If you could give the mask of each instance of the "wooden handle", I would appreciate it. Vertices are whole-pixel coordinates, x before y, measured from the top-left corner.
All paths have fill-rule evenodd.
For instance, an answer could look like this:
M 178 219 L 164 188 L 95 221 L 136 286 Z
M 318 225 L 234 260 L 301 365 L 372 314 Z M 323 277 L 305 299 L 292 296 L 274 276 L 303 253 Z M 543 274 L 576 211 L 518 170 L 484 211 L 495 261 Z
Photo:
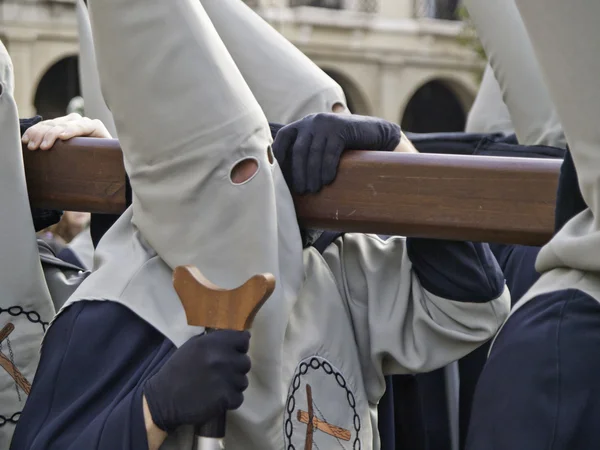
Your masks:
M 272 274 L 265 274 L 255 275 L 240 287 L 230 290 L 223 289 L 208 281 L 196 267 L 190 266 L 179 266 L 174 270 L 173 283 L 176 291 L 184 307 L 189 325 L 218 329 L 225 329 L 242 331 L 250 328 L 257 313 L 260 308 L 273 292 L 275 287 L 275 280 Z
M 206 327 L 207 333 L 213 329 L 225 329 L 242 331 L 250 328 L 257 312 L 274 291 L 275 285 L 274 275 L 268 274 L 255 275 L 240 287 L 230 290 L 223 289 L 215 285 L 205 278 L 195 266 L 179 266 L 174 270 L 173 279 L 173 285 L 183 305 L 189 325 Z M 220 439 L 225 438 L 226 416 L 224 415 L 194 428 L 196 436 L 201 438 Z

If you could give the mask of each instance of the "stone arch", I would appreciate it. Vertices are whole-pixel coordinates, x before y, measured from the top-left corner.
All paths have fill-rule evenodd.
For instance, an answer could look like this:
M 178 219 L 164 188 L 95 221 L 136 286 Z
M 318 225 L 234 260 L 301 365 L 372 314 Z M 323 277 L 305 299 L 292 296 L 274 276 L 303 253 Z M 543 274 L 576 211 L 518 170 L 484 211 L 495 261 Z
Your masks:
M 33 100 L 34 107 L 37 113 L 47 119 L 65 115 L 70 101 L 75 97 L 81 95 L 78 67 L 78 55 L 69 55 L 61 58 L 50 65 L 40 76 L 37 83 Z
M 414 90 L 403 108 L 399 119 L 403 130 L 419 133 L 448 132 L 460 132 L 464 131 L 467 115 L 474 98 L 474 94 L 465 84 L 458 80 L 442 77 L 431 77 L 423 82 Z
M 372 109 L 369 103 L 367 95 L 364 92 L 357 81 L 350 76 L 337 69 L 327 68 L 323 68 L 324 72 L 340 85 L 344 92 L 346 97 L 348 109 L 355 114 L 366 115 L 370 115 Z

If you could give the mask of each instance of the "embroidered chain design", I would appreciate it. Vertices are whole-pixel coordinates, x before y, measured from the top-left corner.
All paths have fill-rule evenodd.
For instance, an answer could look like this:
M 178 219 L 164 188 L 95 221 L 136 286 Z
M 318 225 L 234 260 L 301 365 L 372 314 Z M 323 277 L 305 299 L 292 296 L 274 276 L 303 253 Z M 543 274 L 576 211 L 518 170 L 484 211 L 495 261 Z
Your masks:
M 7 313 L 12 316 L 15 317 L 22 315 L 25 315 L 30 322 L 34 323 L 38 323 L 42 325 L 44 333 L 49 323 L 42 320 L 39 314 L 35 311 L 28 311 L 24 310 L 21 306 L 13 306 L 8 308 L 4 308 L 0 307 L 0 314 Z
M 297 450 L 291 442 L 294 429 L 292 419 L 292 415 L 295 409 L 296 403 L 295 396 L 301 384 L 301 377 L 307 373 L 309 369 L 316 370 L 322 369 L 327 375 L 334 376 L 338 385 L 346 391 L 346 397 L 349 405 L 353 412 L 353 425 L 356 436 L 353 442 L 353 450 L 361 450 L 361 442 L 359 438 L 359 433 L 361 429 L 361 424 L 360 417 L 356 409 L 356 401 L 354 395 L 347 385 L 347 383 L 342 374 L 332 367 L 330 363 L 317 357 L 312 357 L 309 362 L 302 362 L 299 367 L 298 371 L 293 379 L 291 392 L 286 403 L 286 418 L 284 426 L 285 435 L 288 441 L 287 450 Z M 343 447 L 341 443 L 338 438 L 338 444 Z M 319 413 L 323 416 L 320 410 Z
M 22 412 L 18 412 L 9 417 L 6 417 L 2 415 L 0 415 L 0 427 L 2 427 L 9 423 L 14 424 L 16 425 L 20 417 L 21 413 Z
M 20 306 L 12 306 L 8 308 L 4 308 L 0 307 L 0 314 L 7 313 L 11 316 L 16 317 L 23 315 L 25 315 L 29 322 L 41 325 L 44 333 L 50 323 L 42 320 L 40 315 L 35 311 L 26 311 Z M 8 424 L 17 424 L 21 414 L 21 412 L 17 412 L 8 417 L 0 414 L 0 428 Z M 9 340 L 7 338 L 7 345 L 9 352 L 9 357 L 12 364 L 14 365 L 14 353 Z M 15 383 L 18 398 L 20 403 L 22 401 L 19 386 Z M 2 349 L 2 343 L 0 343 L 0 353 Z

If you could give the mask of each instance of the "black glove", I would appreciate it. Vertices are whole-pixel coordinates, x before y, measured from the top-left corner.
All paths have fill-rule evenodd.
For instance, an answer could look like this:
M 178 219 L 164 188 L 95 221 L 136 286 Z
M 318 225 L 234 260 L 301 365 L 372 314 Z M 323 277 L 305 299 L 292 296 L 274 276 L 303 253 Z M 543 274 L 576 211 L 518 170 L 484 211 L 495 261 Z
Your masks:
M 294 192 L 300 194 L 318 192 L 323 186 L 331 183 L 335 178 L 341 155 L 344 150 L 368 150 L 393 151 L 400 142 L 401 130 L 399 126 L 382 119 L 356 115 L 343 115 L 331 113 L 320 113 L 310 115 L 279 130 L 273 144 L 274 154 L 280 165 L 289 187 Z
M 147 381 L 144 387 L 144 393 L 154 424 L 164 431 L 171 432 L 181 425 L 202 424 L 231 410 L 239 408 L 243 401 L 243 393 L 248 386 L 247 374 L 251 368 L 250 360 L 247 354 L 250 336 L 248 332 L 229 331 L 221 330 L 192 338 L 177 350 L 159 371 Z
M 582 196 L 578 182 L 578 177 L 571 154 L 568 148 L 561 166 L 558 185 L 555 213 L 555 225 L 554 232 L 555 234 L 569 221 L 575 216 L 587 208 L 587 206 Z
M 31 208 L 31 212 L 36 233 L 45 229 L 57 223 L 61 220 L 62 215 L 62 211 L 55 210 L 51 210 L 36 208 Z

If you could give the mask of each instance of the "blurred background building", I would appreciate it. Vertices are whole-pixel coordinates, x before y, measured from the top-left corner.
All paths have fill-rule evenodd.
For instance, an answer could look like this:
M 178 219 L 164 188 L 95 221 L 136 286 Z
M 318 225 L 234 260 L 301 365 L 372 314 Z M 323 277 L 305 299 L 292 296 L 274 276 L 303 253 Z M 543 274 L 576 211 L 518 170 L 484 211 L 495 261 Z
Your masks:
M 246 0 L 246 2 L 305 53 L 342 86 L 346 93 L 351 111 L 358 114 L 375 115 L 400 123 L 405 130 L 417 132 L 463 131 L 466 115 L 476 93 L 479 73 L 483 63 L 477 53 L 460 39 L 464 24 L 457 17 L 459 0 Z M 78 43 L 74 0 L 0 0 L 0 37 L 7 47 L 15 65 L 16 87 L 15 97 L 22 117 L 40 114 L 47 118 L 65 114 L 71 100 L 79 94 L 78 65 Z

